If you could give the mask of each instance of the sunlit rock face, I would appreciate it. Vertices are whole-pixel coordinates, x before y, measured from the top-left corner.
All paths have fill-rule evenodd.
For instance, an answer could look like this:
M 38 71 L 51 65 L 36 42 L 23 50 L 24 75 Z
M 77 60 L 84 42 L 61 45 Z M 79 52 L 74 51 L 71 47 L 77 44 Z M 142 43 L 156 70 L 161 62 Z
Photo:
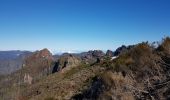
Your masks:
M 42 50 L 34 52 L 31 56 L 29 56 L 26 60 L 26 64 L 31 62 L 31 60 L 42 60 L 40 59 L 45 60 L 53 60 L 52 52 L 51 54 L 50 51 L 48 49 L 44 49 Z
M 50 74 L 52 72 L 53 62 L 54 64 L 54 59 L 52 55 L 48 49 L 42 49 L 44 50 L 37 51 L 35 52 L 31 55 L 26 58 L 23 65 L 24 65 L 23 68 L 23 73 L 27 73 L 31 75 L 29 76 L 35 77 L 33 78 L 39 77 Z
M 24 83 L 31 84 L 32 84 L 32 82 L 33 78 L 28 74 L 25 73 L 24 78 Z

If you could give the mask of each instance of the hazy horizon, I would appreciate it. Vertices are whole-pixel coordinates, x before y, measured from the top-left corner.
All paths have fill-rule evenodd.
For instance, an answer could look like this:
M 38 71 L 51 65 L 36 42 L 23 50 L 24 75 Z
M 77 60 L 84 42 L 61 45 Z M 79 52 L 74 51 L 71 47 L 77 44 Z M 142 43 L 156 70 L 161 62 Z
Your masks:
M 143 41 L 147 41 L 151 42 L 161 40 L 165 36 L 170 36 L 170 11 L 169 7 L 170 1 L 164 0 L 156 0 L 158 1 L 150 0 L 129 0 L 125 1 L 121 0 L 47 0 L 0 0 L 0 39 L 1 51 L 6 50 L 39 50 L 45 48 L 52 50 L 66 51 L 73 50 L 84 51 L 97 49 L 104 50 L 110 49 L 113 50 L 122 45 L 129 45 L 138 43 Z

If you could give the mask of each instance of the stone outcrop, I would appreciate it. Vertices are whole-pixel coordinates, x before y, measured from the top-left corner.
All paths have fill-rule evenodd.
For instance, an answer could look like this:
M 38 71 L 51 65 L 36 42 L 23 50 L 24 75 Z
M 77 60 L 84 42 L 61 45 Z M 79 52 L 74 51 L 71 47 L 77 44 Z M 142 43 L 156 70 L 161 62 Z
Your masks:
M 54 73 L 62 70 L 63 71 L 68 70 L 74 67 L 76 67 L 81 63 L 81 59 L 71 54 L 63 54 L 58 60 L 55 65 L 52 72 Z
M 122 46 L 116 49 L 114 53 L 114 56 L 117 56 L 123 53 L 125 53 L 129 50 L 135 46 L 133 45 L 127 46 L 123 45 Z
M 106 54 L 102 51 L 100 50 L 96 50 L 92 51 L 93 50 L 86 52 L 80 54 L 81 59 L 86 63 L 92 64 L 103 58 L 105 55 Z
M 23 68 L 24 68 L 23 73 L 28 73 L 35 78 L 39 77 L 40 78 L 42 76 L 50 74 L 52 72 L 52 68 L 54 61 L 53 57 L 49 50 L 47 49 L 42 49 L 44 50 L 37 51 L 33 53 L 33 54 L 29 56 L 25 59 L 25 63 L 22 65 L 24 65 Z
M 114 55 L 113 51 L 109 50 L 107 50 L 106 55 L 106 56 L 111 57 L 115 56 Z
M 48 49 L 44 49 L 42 50 L 34 52 L 31 56 L 29 56 L 26 60 L 26 64 L 31 62 L 33 60 L 38 60 L 42 59 L 47 60 L 53 60 L 53 56 L 52 55 Z
M 32 82 L 33 78 L 28 74 L 25 73 L 24 78 L 24 83 L 31 84 L 32 84 Z

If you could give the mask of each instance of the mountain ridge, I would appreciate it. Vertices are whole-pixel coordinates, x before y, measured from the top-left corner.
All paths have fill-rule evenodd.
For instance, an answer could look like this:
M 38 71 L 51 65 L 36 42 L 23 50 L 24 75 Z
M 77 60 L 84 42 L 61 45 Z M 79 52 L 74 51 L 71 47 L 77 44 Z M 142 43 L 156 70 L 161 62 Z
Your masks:
M 74 54 L 66 53 L 60 56 L 53 56 L 48 49 L 37 51 L 26 57 L 24 65 L 21 69 L 15 72 L 10 75 L 0 78 L 0 99 L 5 100 L 13 99 L 16 100 L 61 100 L 65 99 L 78 100 L 82 100 L 86 99 L 91 100 L 128 100 L 149 100 L 170 99 L 170 93 L 169 95 L 170 87 L 170 61 L 170 38 L 166 37 L 157 47 L 147 42 L 143 42 L 132 46 L 122 46 L 113 52 L 110 50 L 106 53 L 100 50 L 90 50 L 90 51 L 78 54 Z M 115 59 L 111 58 L 116 55 Z

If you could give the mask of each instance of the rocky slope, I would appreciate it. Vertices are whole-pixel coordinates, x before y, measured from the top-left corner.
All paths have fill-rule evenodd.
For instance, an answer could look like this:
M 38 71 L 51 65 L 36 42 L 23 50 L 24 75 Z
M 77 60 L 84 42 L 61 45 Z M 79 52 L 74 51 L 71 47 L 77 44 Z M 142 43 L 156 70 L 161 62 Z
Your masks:
M 80 100 L 85 99 L 89 99 L 110 100 L 161 100 L 166 100 L 170 99 L 170 79 L 169 74 L 170 70 L 169 66 L 170 64 L 169 60 L 170 58 L 170 52 L 169 54 L 170 48 L 170 38 L 166 38 L 158 48 L 155 48 L 151 46 L 147 43 L 141 43 L 136 45 L 128 51 L 126 53 L 120 54 L 118 58 L 112 61 L 103 62 L 110 66 L 104 66 L 108 68 L 101 75 L 97 75 L 95 79 L 92 81 L 91 85 L 88 89 L 84 90 L 80 93 L 74 96 L 73 95 L 73 99 Z

